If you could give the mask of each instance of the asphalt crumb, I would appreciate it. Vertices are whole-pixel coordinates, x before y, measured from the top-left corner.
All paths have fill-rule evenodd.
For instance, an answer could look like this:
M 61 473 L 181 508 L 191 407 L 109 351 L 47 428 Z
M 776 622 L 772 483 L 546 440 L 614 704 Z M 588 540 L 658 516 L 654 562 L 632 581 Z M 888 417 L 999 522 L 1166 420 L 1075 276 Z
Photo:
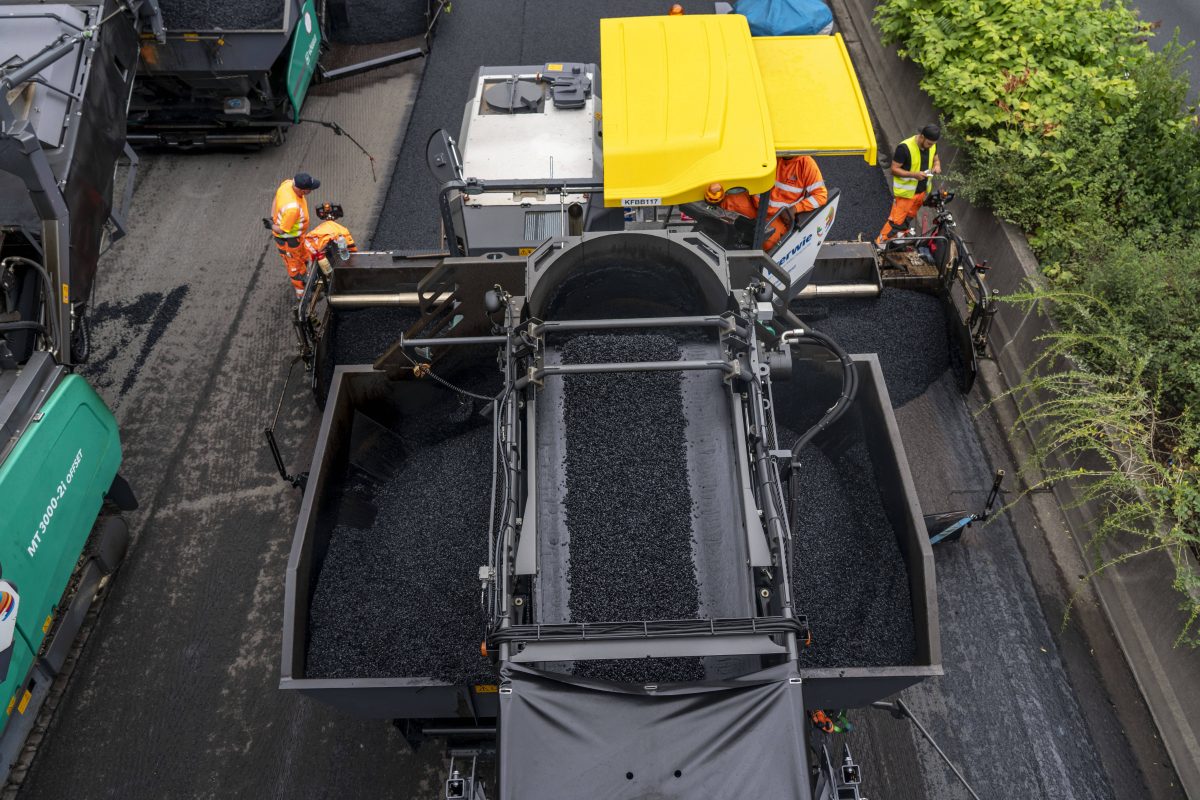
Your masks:
M 800 652 L 800 665 L 808 667 L 855 667 L 911 665 L 916 659 L 915 632 L 907 566 L 884 508 L 866 445 L 859 440 L 838 456 L 830 456 L 812 444 L 800 453 L 800 465 L 794 474 L 791 520 L 793 530 L 791 582 L 796 609 L 807 616 L 813 633 L 813 644 Z
M 285 4 L 291 0 L 160 0 L 159 4 L 165 27 L 171 30 L 266 30 L 282 28 Z
M 564 415 L 566 426 L 566 519 L 570 535 L 568 607 L 574 622 L 694 619 L 699 615 L 699 593 L 693 556 L 691 505 L 686 458 L 686 418 L 683 407 L 681 372 L 577 374 L 564 378 Z M 617 335 L 580 335 L 569 340 L 562 348 L 563 364 L 680 360 L 679 342 L 667 335 L 630 333 Z M 576 675 L 633 683 L 702 680 L 704 672 L 699 658 L 590 661 L 575 663 Z
M 142 293 L 128 303 L 100 303 L 89 312 L 89 322 L 93 329 L 92 342 L 103 341 L 107 344 L 100 353 L 95 353 L 79 371 L 98 388 L 116 388 L 118 402 L 133 388 L 157 345 L 182 308 L 189 291 L 189 285 L 183 284 L 164 294 L 160 292 Z M 135 347 L 136 351 L 133 362 L 128 369 L 116 369 L 114 362 Z M 115 375 L 121 375 L 119 386 Z
M 353 475 L 345 489 L 346 501 L 369 501 L 378 509 L 372 524 L 366 527 L 339 525 L 333 530 L 325 558 L 317 575 L 310 607 L 306 673 L 307 678 L 358 678 L 421 677 L 457 684 L 492 677 L 493 664 L 479 654 L 486 624 L 480 606 L 478 567 L 487 563 L 487 534 L 491 477 L 492 427 L 482 426 L 412 450 L 392 479 L 379 483 L 362 474 Z
M 817 301 L 805 301 L 794 304 L 796 313 L 813 327 L 831 337 L 848 353 L 877 353 L 893 407 L 900 407 L 924 393 L 951 365 L 951 345 L 942 301 L 932 295 L 910 290 L 885 288 L 878 298 L 864 299 L 834 298 Z

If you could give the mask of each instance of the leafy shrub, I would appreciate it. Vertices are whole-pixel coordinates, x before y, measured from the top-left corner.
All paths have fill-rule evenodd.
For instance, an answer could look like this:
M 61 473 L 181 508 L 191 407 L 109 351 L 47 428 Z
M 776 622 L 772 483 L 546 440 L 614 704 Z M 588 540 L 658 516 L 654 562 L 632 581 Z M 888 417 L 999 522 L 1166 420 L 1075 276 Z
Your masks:
M 1200 615 L 1200 575 L 1192 559 L 1200 546 L 1200 475 L 1195 460 L 1200 448 L 1200 428 L 1189 414 L 1165 417 L 1154 384 L 1151 354 L 1127 335 L 1129 324 L 1123 312 L 1090 294 L 1035 289 L 1006 299 L 1027 307 L 1052 304 L 1055 318 L 1090 319 L 1088 333 L 1061 326 L 1038 338 L 1045 348 L 1028 370 L 1024 383 L 1005 394 L 1019 399 L 1017 429 L 1033 434 L 1036 444 L 1033 460 L 1042 476 L 1029 484 L 1028 492 L 1069 480 L 1078 488 L 1079 504 L 1098 502 L 1106 507 L 1089 542 L 1094 561 L 1093 575 L 1108 567 L 1150 552 L 1166 551 L 1175 566 L 1174 587 L 1181 593 L 1186 622 L 1176 641 L 1200 646 L 1196 630 Z M 1117 544 L 1120 555 L 1107 556 L 1106 544 Z
M 1200 130 L 1194 110 L 1184 107 L 1189 82 L 1182 68 L 1189 51 L 1175 37 L 1157 52 L 1148 47 L 1149 27 L 1116 0 L 882 0 L 874 17 L 884 37 L 925 70 L 921 85 L 945 117 L 951 137 L 961 145 L 956 177 L 967 196 L 1025 230 L 1050 287 L 1014 299 L 1025 304 L 1050 301 L 1057 325 L 1043 340 L 1046 353 L 1016 392 L 1025 402 L 1021 423 L 1037 436 L 1037 460 L 1051 480 L 1078 480 L 1084 498 L 1108 504 L 1095 543 L 1133 541 L 1121 560 L 1156 549 L 1170 552 L 1189 619 L 1181 638 L 1199 644 L 1191 634 L 1200 618 L 1200 578 L 1186 560 L 1189 549 L 1200 554 L 1200 292 Z M 1074 466 L 1082 457 L 1102 466 L 1090 469 Z

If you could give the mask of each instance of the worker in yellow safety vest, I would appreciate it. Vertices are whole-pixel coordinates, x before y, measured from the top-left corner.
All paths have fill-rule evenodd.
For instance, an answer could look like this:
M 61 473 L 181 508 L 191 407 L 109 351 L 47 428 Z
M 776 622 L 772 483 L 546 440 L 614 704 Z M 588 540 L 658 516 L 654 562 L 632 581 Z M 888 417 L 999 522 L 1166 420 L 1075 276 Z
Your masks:
M 932 176 L 942 172 L 936 144 L 940 136 L 940 127 L 934 123 L 925 126 L 919 133 L 902 141 L 896 149 L 891 166 L 894 201 L 888 218 L 875 241 L 876 245 L 882 247 L 888 239 L 894 238 L 907 228 L 919 211 L 926 196 Z
M 320 186 L 320 181 L 308 174 L 302 172 L 295 175 L 293 179 L 284 180 L 276 191 L 271 214 L 271 230 L 277 247 L 289 275 L 297 297 L 303 294 L 307 274 L 308 254 L 302 240 L 309 229 L 310 218 L 306 196 Z

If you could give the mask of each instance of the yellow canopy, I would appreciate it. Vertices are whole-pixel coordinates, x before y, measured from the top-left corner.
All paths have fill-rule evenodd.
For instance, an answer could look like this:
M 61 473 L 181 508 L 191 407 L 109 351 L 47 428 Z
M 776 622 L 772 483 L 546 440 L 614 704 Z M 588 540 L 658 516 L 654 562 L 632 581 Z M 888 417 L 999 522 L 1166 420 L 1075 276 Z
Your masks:
M 865 103 L 841 36 L 752 38 L 745 17 L 733 14 L 614 18 L 601 20 L 601 57 L 603 112 L 604 197 L 606 206 L 670 205 L 700 200 L 710 182 L 758 193 L 769 189 L 774 181 L 776 153 L 863 154 L 868 162 L 875 163 L 875 139 Z
M 774 182 L 775 154 L 769 110 L 746 18 L 739 15 L 662 16 L 601 19 L 601 55 L 605 205 L 671 205 L 700 199 L 707 184 L 718 181 L 728 187 L 743 186 L 754 192 L 766 191 Z
M 840 33 L 830 36 L 762 37 L 752 40 L 770 111 L 775 149 L 780 155 L 862 155 L 870 165 L 876 162 L 876 142 L 866 103 L 842 37 Z

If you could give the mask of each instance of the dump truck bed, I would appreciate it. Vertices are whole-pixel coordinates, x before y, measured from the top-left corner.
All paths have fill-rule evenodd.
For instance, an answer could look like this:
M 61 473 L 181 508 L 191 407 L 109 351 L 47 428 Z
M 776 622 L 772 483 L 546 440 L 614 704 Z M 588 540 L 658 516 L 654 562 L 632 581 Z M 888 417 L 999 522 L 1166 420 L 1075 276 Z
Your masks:
M 158 0 L 165 28 L 173 32 L 204 32 L 220 30 L 225 32 L 248 30 L 260 31 L 285 29 L 286 10 L 292 5 L 288 0 Z

